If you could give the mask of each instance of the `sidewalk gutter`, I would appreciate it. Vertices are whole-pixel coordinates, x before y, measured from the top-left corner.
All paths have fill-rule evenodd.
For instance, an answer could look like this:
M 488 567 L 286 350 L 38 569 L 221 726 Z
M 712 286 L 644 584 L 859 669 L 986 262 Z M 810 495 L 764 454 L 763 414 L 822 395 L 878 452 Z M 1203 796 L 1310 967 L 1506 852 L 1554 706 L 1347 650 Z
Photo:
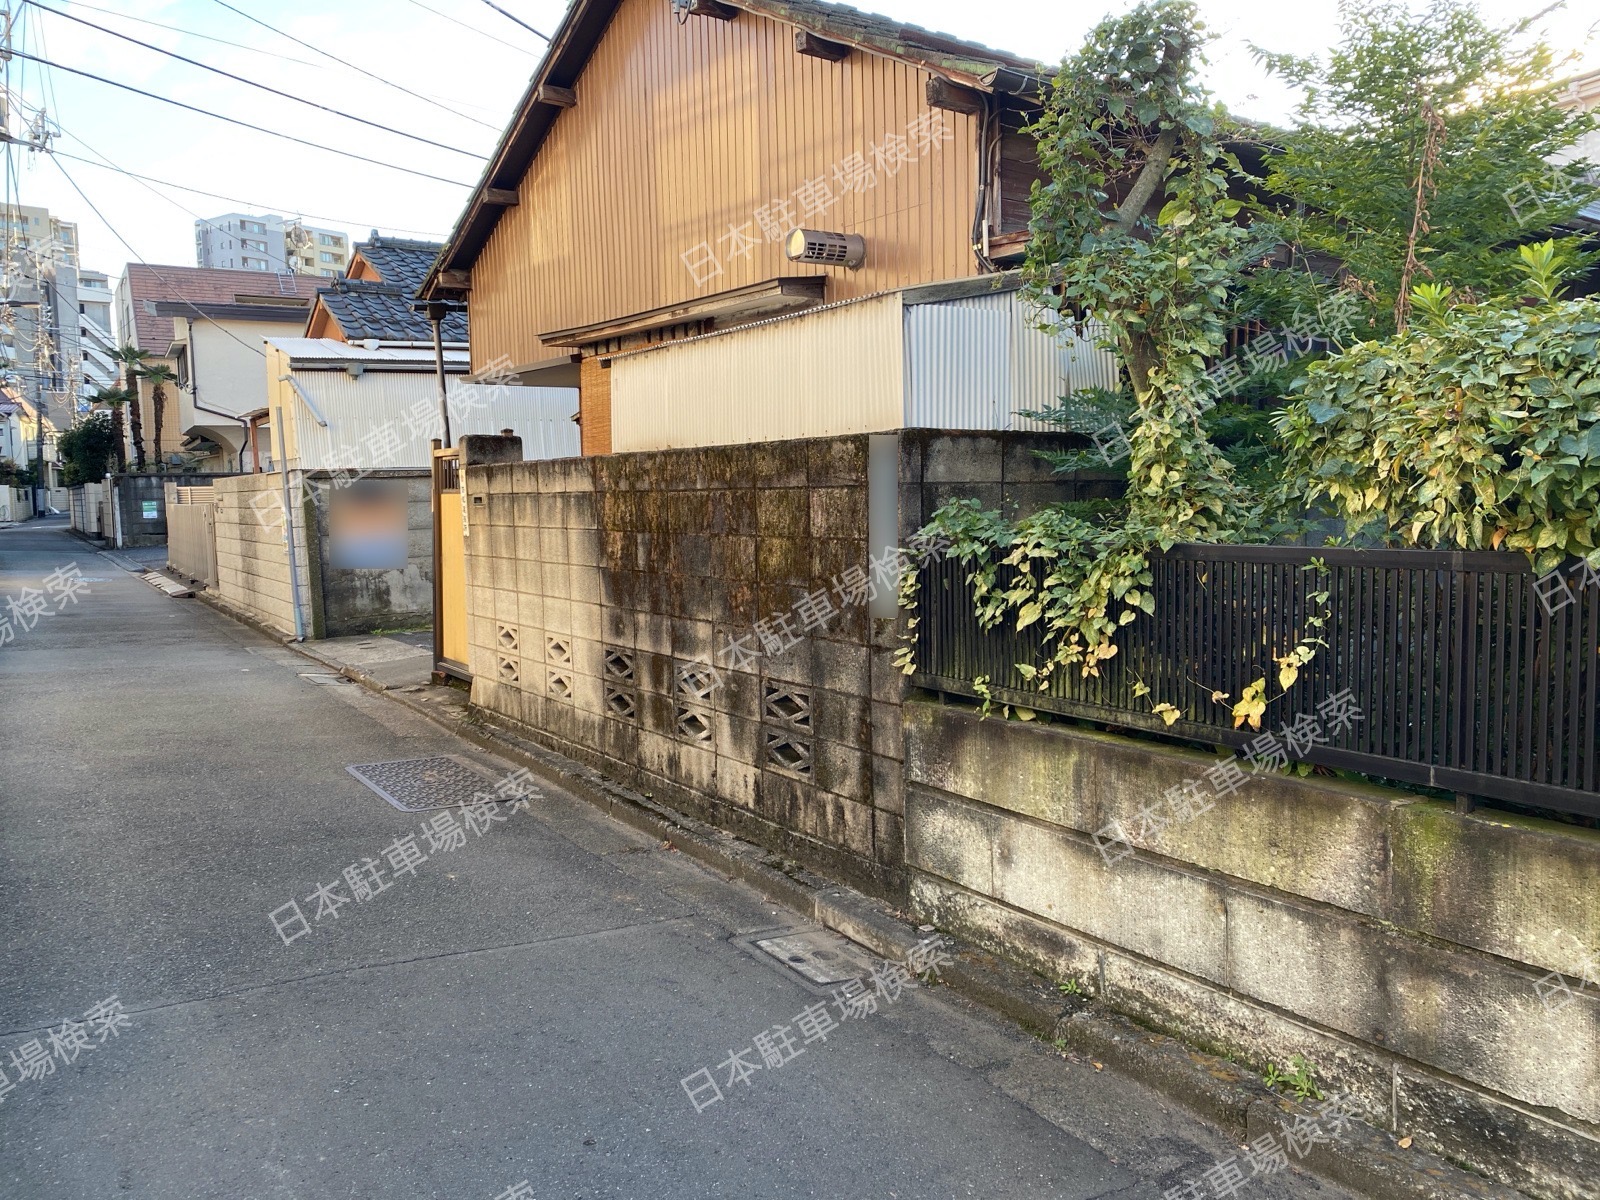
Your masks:
M 468 705 L 458 689 L 434 685 L 392 687 L 233 608 L 201 590 L 195 594 L 211 606 L 336 673 L 393 700 L 483 750 L 521 765 L 629 826 L 665 842 L 727 878 L 741 880 L 771 899 L 862 945 L 882 959 L 901 961 L 925 933 L 889 905 L 801 868 L 777 855 L 620 785 L 595 770 L 531 741 Z M 1177 1039 L 1151 1031 L 1084 998 L 1063 994 L 1040 975 L 946 933 L 943 941 L 955 961 L 942 967 L 939 981 L 961 997 L 996 1011 L 1041 1038 L 1156 1089 L 1176 1104 L 1216 1125 L 1241 1144 L 1269 1133 L 1282 1138 L 1300 1116 L 1315 1121 L 1316 1109 L 1268 1089 L 1259 1078 L 1230 1061 L 1189 1048 Z M 1356 1121 L 1337 1142 L 1312 1145 L 1297 1165 L 1371 1200 L 1527 1200 L 1527 1196 L 1417 1148 L 1402 1148 L 1394 1135 Z

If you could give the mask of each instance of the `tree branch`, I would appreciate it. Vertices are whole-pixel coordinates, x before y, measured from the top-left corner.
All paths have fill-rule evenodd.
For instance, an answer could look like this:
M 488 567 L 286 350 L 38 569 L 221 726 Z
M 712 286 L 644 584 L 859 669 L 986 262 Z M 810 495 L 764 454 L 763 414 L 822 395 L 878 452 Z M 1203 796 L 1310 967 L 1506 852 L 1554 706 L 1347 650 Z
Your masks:
M 1166 175 L 1167 168 L 1176 149 L 1178 137 L 1176 128 L 1168 128 L 1161 133 L 1146 159 L 1138 179 L 1113 218 L 1112 223 L 1124 232 L 1131 235 L 1141 215 Z

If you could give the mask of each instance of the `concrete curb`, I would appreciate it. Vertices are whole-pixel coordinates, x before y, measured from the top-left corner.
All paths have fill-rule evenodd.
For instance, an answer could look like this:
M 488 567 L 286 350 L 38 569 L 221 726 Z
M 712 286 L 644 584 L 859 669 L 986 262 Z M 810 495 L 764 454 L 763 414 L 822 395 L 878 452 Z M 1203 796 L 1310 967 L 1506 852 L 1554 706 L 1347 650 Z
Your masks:
M 926 935 L 886 904 L 788 863 L 779 856 L 672 809 L 462 706 L 457 718 L 269 628 L 202 591 L 196 593 L 205 603 L 280 642 L 302 656 L 400 704 L 481 749 L 523 765 L 632 828 L 656 837 L 728 878 L 741 880 L 771 899 L 860 944 L 881 958 L 903 962 L 909 949 Z M 1214 1124 L 1242 1143 L 1270 1133 L 1279 1137 L 1300 1115 L 1315 1121 L 1316 1109 L 1287 1099 L 1232 1062 L 1200 1052 L 1062 992 L 1031 971 L 945 933 L 954 961 L 941 969 L 940 981 L 962 997 L 1002 1014 L 1035 1035 L 1077 1052 L 1159 1091 L 1172 1102 Z M 1393 1135 L 1353 1120 L 1339 1142 L 1313 1145 L 1297 1163 L 1306 1170 L 1372 1200 L 1528 1200 L 1524 1194 L 1457 1167 L 1423 1149 L 1402 1149 Z

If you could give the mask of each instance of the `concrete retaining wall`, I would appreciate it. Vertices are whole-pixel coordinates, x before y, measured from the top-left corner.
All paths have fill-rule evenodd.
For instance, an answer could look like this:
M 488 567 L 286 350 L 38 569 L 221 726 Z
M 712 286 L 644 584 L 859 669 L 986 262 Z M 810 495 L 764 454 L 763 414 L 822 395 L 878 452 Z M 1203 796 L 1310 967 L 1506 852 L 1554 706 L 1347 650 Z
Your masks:
M 329 472 L 289 472 L 302 626 L 306 638 L 345 636 L 385 628 L 425 627 L 432 618 L 432 520 L 429 476 L 423 471 L 377 471 L 363 473 L 363 480 L 396 479 L 407 488 L 407 563 L 398 568 L 343 568 L 333 565 L 328 525 L 330 502 L 338 477 Z M 282 474 L 264 473 L 216 477 L 217 594 L 221 599 L 287 635 L 296 632 L 282 514 Z
M 1205 812 L 1156 832 L 1143 810 L 1214 763 L 1204 755 L 1065 726 L 979 719 L 970 709 L 907 703 L 907 864 L 914 910 L 1061 979 L 1075 978 L 1105 1002 L 1157 1028 L 1261 1067 L 1304 1054 L 1325 1090 L 1351 1090 L 1374 1121 L 1534 1195 L 1569 1200 L 1600 1195 L 1600 985 L 1581 986 L 1584 964 L 1600 945 L 1600 832 L 1484 811 L 1468 815 L 1413 795 L 1313 778 L 1258 776 Z M 1132 832 L 1133 855 L 1108 862 L 1091 836 L 1117 820 Z M 1559 972 L 1568 992 L 1552 992 Z
M 756 623 L 794 610 L 797 601 L 868 561 L 868 438 L 858 437 L 466 468 L 469 639 L 475 703 L 523 724 L 549 743 L 667 801 L 877 892 L 900 890 L 900 762 L 875 752 L 874 728 L 898 731 L 901 682 L 886 647 L 875 647 L 867 606 L 842 604 L 825 626 L 811 629 L 784 653 L 762 654 Z M 726 649 L 737 639 L 757 657 L 739 662 Z
M 282 515 L 283 477 L 279 472 L 216 477 L 214 481 L 218 580 L 216 590 L 222 600 L 287 635 L 297 632 L 289 571 L 289 557 Z M 295 503 L 293 490 L 296 480 L 292 474 L 290 514 L 294 527 L 303 627 L 310 633 L 312 617 L 309 602 L 311 579 L 306 552 L 307 502 Z
M 363 480 L 390 479 L 404 484 L 407 494 L 407 561 L 402 568 L 342 568 L 334 565 L 329 527 L 331 477 L 315 472 L 308 479 L 308 490 L 314 498 L 315 568 L 312 637 L 334 637 L 370 632 L 376 629 L 420 628 L 430 624 L 433 612 L 433 578 L 431 484 L 427 471 L 373 471 L 363 473 Z
M 115 534 L 117 546 L 134 547 L 166 544 L 167 534 L 165 488 L 168 483 L 183 486 L 209 486 L 219 479 L 230 477 L 208 474 L 124 474 L 110 476 L 111 494 L 115 497 L 117 509 L 113 530 L 108 530 L 105 536 Z

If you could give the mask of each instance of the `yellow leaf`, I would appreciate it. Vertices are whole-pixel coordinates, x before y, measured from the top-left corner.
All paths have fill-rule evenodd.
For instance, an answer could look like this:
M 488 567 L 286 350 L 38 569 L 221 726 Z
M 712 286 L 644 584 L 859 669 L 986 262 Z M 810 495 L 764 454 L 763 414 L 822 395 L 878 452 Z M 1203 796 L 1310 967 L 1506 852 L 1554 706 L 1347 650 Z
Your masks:
M 1168 703 L 1163 703 L 1155 706 L 1152 710 L 1153 714 L 1161 716 L 1167 727 L 1173 725 L 1182 713 L 1176 707 Z
M 1299 672 L 1298 664 L 1292 655 L 1278 660 L 1279 668 L 1278 679 L 1281 691 L 1287 691 L 1296 680 Z
M 1266 709 L 1265 693 L 1266 682 L 1264 677 L 1249 685 L 1245 690 L 1240 701 L 1233 706 L 1232 713 L 1236 729 L 1247 722 L 1253 730 L 1260 730 L 1262 717 Z
M 1220 703 L 1229 699 L 1229 694 L 1221 691 L 1214 691 L 1211 695 L 1211 699 L 1216 703 Z

